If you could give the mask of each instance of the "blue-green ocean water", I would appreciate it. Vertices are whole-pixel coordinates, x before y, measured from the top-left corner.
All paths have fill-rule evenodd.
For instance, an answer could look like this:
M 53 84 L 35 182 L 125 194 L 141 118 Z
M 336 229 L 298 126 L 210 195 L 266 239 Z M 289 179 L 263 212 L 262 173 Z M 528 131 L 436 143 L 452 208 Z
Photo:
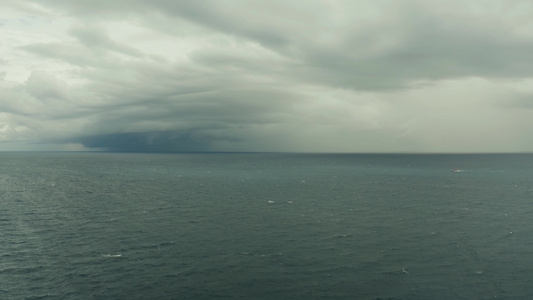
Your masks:
M 129 154 L 107 153 L 0 153 L 0 299 L 495 299 L 533 299 L 533 155 L 442 155 L 256 154 Z M 454 167 L 464 171 L 451 172 Z

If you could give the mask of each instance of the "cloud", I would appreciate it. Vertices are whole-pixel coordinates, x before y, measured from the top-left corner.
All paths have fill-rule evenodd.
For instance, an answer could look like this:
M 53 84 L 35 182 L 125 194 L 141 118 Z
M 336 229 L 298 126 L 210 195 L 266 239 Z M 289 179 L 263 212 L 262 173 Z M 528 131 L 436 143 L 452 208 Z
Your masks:
M 93 26 L 89 27 L 85 26 L 86 27 L 75 27 L 70 29 L 69 33 L 77 39 L 81 44 L 90 49 L 97 52 L 98 55 L 103 55 L 106 51 L 110 51 L 119 53 L 124 55 L 136 57 L 142 57 L 142 52 L 134 48 L 117 42 L 110 38 L 107 32 L 106 28 L 100 28 Z
M 408 88 L 415 82 L 475 76 L 497 78 L 521 78 L 531 76 L 531 67 L 533 44 L 530 35 L 524 35 L 525 26 L 518 26 L 513 19 L 492 17 L 481 4 L 469 10 L 464 4 L 452 1 L 450 7 L 419 1 L 404 1 L 400 2 L 380 1 L 371 8 L 361 2 L 327 5 L 316 2 L 276 1 L 261 2 L 235 1 L 226 2 L 168 1 L 150 1 L 148 7 L 170 17 L 179 17 L 215 32 L 245 41 L 255 42 L 291 61 L 284 71 L 294 79 L 358 90 L 374 90 Z M 508 17 L 515 17 L 520 7 L 511 8 Z M 495 6 L 503 9 L 509 5 L 498 1 Z M 479 9 L 483 12 L 481 17 L 476 14 Z M 347 8 L 341 11 L 343 5 Z
M 511 1 L 380 1 L 172 1 L 168 0 L 92 1 L 23 1 L 10 7 L 0 26 L 13 42 L 0 47 L 2 72 L 0 90 L 0 141 L 38 149 L 40 144 L 61 149 L 104 149 L 118 151 L 266 151 L 356 152 L 531 151 L 533 144 L 525 139 L 533 129 L 531 105 L 533 66 L 532 4 Z
M 194 132 L 188 131 L 162 131 L 158 132 L 143 132 L 106 134 L 90 136 L 83 136 L 78 139 L 79 143 L 91 148 L 98 148 L 105 149 L 109 151 L 132 152 L 196 152 L 200 151 L 205 152 L 214 150 L 210 146 L 211 139 L 200 136 L 196 136 Z

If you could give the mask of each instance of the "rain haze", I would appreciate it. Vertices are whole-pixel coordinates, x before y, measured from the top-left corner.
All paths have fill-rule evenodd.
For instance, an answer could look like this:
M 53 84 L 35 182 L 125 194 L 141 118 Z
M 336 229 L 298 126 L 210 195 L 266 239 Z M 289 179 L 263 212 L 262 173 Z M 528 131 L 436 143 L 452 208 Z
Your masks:
M 157 152 L 237 151 L 330 152 L 533 152 L 533 3 L 525 1 L 244 1 L 113 0 L 109 1 L 32 0 L 11 1 L 1 0 L 0 16 L 0 150 L 91 150 Z

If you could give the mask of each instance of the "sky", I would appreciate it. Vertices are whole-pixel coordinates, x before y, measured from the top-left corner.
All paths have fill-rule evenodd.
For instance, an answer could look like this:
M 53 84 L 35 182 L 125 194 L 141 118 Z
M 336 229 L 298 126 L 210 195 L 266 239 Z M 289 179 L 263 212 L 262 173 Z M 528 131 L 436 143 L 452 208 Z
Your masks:
M 533 2 L 506 0 L 319 0 L 206 0 L 200 1 L 176 0 L 0 0 L 0 151 L 79 151 L 192 152 L 200 151 L 359 152 L 430 152 L 533 152 Z

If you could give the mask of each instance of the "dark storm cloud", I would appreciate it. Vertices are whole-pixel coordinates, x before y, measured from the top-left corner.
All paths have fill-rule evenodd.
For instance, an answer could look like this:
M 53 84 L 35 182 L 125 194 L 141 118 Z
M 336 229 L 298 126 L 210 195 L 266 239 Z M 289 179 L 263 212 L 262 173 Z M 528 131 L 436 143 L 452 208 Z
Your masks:
M 212 151 L 211 142 L 211 138 L 196 135 L 194 131 L 163 131 L 159 132 L 136 132 L 108 134 L 89 136 L 82 136 L 71 142 L 78 142 L 88 147 L 95 148 L 105 149 L 109 151 L 130 152 L 203 152 Z
M 121 151 L 204 151 L 216 150 L 345 151 L 405 150 L 457 148 L 480 149 L 492 143 L 488 138 L 474 143 L 471 137 L 488 129 L 504 138 L 511 127 L 530 128 L 529 123 L 515 121 L 511 112 L 521 106 L 524 120 L 528 119 L 529 103 L 525 100 L 507 102 L 506 95 L 519 98 L 531 94 L 528 81 L 533 75 L 533 37 L 528 23 L 533 9 L 532 5 L 509 1 L 290 1 L 207 1 L 136 0 L 92 1 L 43 0 L 22 2 L 14 6 L 24 11 L 25 28 L 47 28 L 29 37 L 15 33 L 9 36 L 18 54 L 1 58 L 23 64 L 22 57 L 31 58 L 25 82 L 3 87 L 2 100 L 19 99 L 3 105 L 6 116 L 0 116 L 0 138 L 18 135 L 81 144 L 85 147 Z M 504 94 L 506 89 L 523 91 Z M 523 87 L 513 81 L 526 81 Z
M 290 103 L 284 103 L 292 96 L 282 93 L 278 93 L 274 90 L 244 89 L 229 91 L 215 91 L 189 94 L 171 93 L 152 98 L 153 95 L 140 95 L 136 102 L 130 103 L 126 106 L 110 104 L 106 105 L 106 109 L 100 112 L 95 121 L 86 125 L 85 129 L 91 132 L 104 132 L 109 128 L 117 131 L 140 130 L 146 128 L 171 130 L 175 128 L 179 128 L 191 130 L 195 128 L 199 131 L 216 128 L 221 131 L 229 130 L 236 127 L 283 122 L 285 115 L 290 112 Z M 283 101 L 278 100 L 282 97 Z M 134 93 L 130 94 L 135 97 Z

